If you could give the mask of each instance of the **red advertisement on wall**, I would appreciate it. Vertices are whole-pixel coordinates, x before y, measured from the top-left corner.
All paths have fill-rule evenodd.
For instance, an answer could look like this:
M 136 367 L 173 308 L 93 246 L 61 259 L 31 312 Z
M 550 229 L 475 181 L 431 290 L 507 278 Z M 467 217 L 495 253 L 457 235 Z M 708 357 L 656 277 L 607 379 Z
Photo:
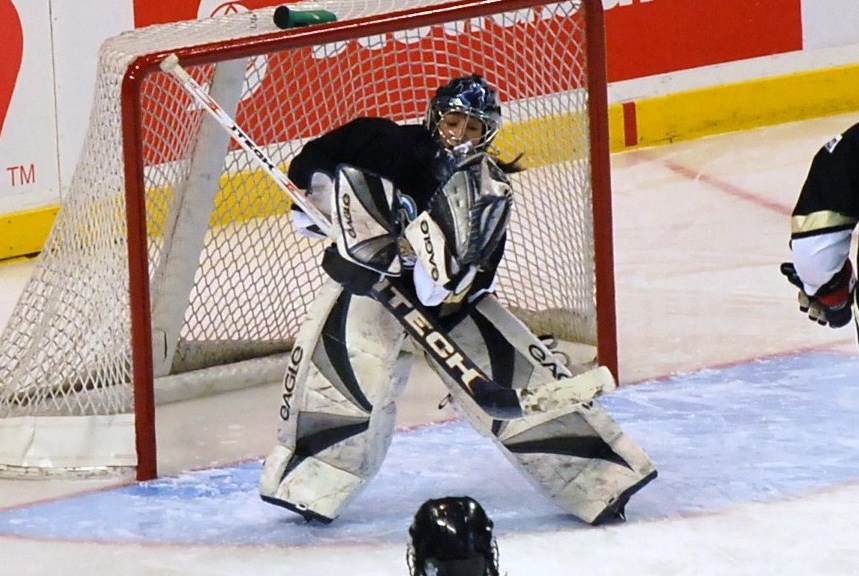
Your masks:
M 0 0 L 0 37 L 4 38 L 0 47 L 0 75 L 0 135 L 1 135 L 13 93 L 15 88 L 23 54 L 23 34 L 20 19 L 16 9 L 10 0 Z
M 612 82 L 798 50 L 802 50 L 802 27 L 801 0 L 603 0 L 606 24 L 608 79 Z

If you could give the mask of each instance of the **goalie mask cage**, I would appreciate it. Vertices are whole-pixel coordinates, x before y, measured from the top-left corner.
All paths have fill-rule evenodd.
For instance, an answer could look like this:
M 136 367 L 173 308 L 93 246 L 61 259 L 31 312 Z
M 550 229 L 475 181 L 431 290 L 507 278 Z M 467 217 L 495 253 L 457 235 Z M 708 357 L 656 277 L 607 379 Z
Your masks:
M 359 116 L 384 116 L 402 123 L 421 122 L 433 91 L 453 77 L 479 72 L 499 91 L 505 123 L 494 145 L 503 160 L 522 152 L 526 171 L 513 175 L 514 202 L 505 257 L 498 272 L 498 297 L 536 332 L 597 347 L 600 362 L 616 372 L 616 360 L 608 137 L 602 7 L 599 0 L 545 3 L 538 0 L 470 0 L 443 4 L 427 0 L 333 1 L 311 3 L 338 15 L 338 22 L 279 31 L 272 22 L 273 8 L 139 29 L 112 38 L 102 45 L 89 128 L 78 165 L 53 229 L 0 341 L 0 473 L 9 476 L 58 474 L 83 475 L 137 471 L 138 480 L 156 477 L 155 403 L 210 390 L 280 380 L 289 349 L 323 276 L 318 264 L 325 243 L 302 239 L 291 229 L 288 199 L 158 65 L 171 52 L 284 170 L 304 141 Z

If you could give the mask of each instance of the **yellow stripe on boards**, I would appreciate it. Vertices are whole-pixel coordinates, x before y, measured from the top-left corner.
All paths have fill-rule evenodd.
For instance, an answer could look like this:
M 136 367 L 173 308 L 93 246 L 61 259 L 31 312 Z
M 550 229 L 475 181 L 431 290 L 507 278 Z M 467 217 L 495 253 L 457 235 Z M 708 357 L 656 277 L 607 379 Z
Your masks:
M 59 210 L 58 205 L 18 212 L 0 216 L 0 260 L 37 253 L 41 251 L 43 245 L 53 225 L 56 215 Z
M 799 73 L 682 92 L 635 101 L 638 140 L 636 146 L 628 146 L 624 141 L 624 131 L 622 103 L 611 105 L 609 113 L 611 151 L 617 152 L 634 147 L 659 145 L 711 135 L 850 112 L 859 110 L 859 64 Z

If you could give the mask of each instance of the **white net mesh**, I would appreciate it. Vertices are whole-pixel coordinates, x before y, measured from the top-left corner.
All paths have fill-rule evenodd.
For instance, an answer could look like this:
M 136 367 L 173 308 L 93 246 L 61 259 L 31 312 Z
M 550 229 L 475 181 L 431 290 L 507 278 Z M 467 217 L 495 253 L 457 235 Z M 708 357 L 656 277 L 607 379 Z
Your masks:
M 141 83 L 140 100 L 140 141 L 123 143 L 122 94 L 128 66 L 140 55 L 195 49 L 189 72 L 221 99 L 233 102 L 236 120 L 284 169 L 306 140 L 358 116 L 383 116 L 401 122 L 420 122 L 433 91 L 452 77 L 478 71 L 500 90 L 505 124 L 495 144 L 504 160 L 522 152 L 527 171 L 514 175 L 515 202 L 506 255 L 499 271 L 499 297 L 536 331 L 591 344 L 596 340 L 596 322 L 585 56 L 584 23 L 579 2 L 561 2 L 450 22 L 289 49 L 277 46 L 270 10 L 140 29 L 112 38 L 102 47 L 90 126 L 78 167 L 42 256 L 2 336 L 0 347 L 0 418 L 133 413 L 133 393 L 125 168 L 128 154 L 137 154 L 144 176 L 147 245 L 156 377 L 180 373 L 287 351 L 323 276 L 318 264 L 321 245 L 297 237 L 289 225 L 288 200 L 219 129 L 207 125 L 204 114 L 164 73 L 149 73 Z M 310 2 L 295 8 L 325 8 L 342 21 L 440 2 L 386 1 Z M 224 62 L 241 54 L 239 64 Z M 255 48 L 253 38 L 266 40 Z

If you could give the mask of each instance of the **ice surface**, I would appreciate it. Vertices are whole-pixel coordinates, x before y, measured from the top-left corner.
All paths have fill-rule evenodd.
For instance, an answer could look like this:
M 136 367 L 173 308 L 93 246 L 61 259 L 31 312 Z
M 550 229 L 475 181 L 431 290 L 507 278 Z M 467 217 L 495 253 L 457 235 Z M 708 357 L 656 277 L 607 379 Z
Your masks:
M 256 493 L 261 463 L 256 460 L 228 468 L 203 470 L 176 477 L 1 511 L 0 534 L 69 540 L 187 544 L 306 546 L 329 542 L 363 544 L 403 542 L 413 512 L 426 498 L 467 494 L 481 501 L 495 521 L 498 535 L 593 529 L 568 515 L 533 488 L 491 444 L 460 420 L 398 432 L 380 473 L 340 518 L 330 525 L 304 522 L 299 516 L 262 502 Z M 629 524 L 714 512 L 749 502 L 770 502 L 799 496 L 837 484 L 859 481 L 859 436 L 855 433 L 859 405 L 859 364 L 854 358 L 832 353 L 811 353 L 756 361 L 719 369 L 709 369 L 624 388 L 601 401 L 633 438 L 637 439 L 658 465 L 660 476 L 632 499 L 626 511 Z

